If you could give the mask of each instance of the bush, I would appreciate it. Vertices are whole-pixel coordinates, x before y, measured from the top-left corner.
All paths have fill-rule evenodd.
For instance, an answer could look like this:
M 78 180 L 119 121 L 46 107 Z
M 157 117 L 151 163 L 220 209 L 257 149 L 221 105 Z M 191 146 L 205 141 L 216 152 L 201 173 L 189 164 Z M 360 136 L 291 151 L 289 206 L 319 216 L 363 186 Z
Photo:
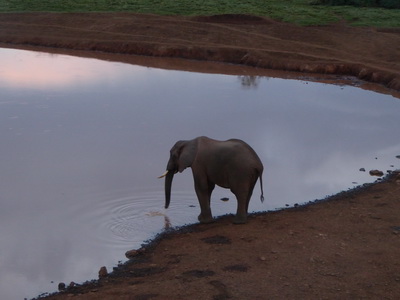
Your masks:
M 378 7 L 394 9 L 396 8 L 400 8 L 400 1 L 398 0 L 317 0 L 313 3 L 318 4 L 336 6 L 345 5 L 361 7 Z
M 378 2 L 382 5 L 379 5 L 382 7 L 395 9 L 396 8 L 400 8 L 400 1 L 398 0 L 381 0 Z

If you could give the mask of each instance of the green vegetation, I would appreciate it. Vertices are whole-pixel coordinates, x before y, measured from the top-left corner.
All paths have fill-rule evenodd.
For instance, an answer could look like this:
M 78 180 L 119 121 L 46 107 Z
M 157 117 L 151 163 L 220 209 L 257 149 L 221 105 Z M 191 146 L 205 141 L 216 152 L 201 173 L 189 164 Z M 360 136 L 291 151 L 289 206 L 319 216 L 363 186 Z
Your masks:
M 400 8 L 400 1 L 398 0 L 315 0 L 315 4 L 332 5 L 332 6 L 339 5 L 349 5 L 361 7 L 380 7 L 392 9 L 396 8 Z
M 102 0 L 0 0 L 0 12 L 118 12 L 123 11 L 127 12 L 148 13 L 166 15 L 205 15 L 228 14 L 249 14 L 268 17 L 278 20 L 304 25 L 322 25 L 344 20 L 356 26 L 400 27 L 400 9 L 389 9 L 374 7 L 336 6 L 315 4 L 332 1 L 376 1 L 374 0 L 217 0 Z M 398 4 L 399 0 L 378 0 L 387 2 L 394 1 Z

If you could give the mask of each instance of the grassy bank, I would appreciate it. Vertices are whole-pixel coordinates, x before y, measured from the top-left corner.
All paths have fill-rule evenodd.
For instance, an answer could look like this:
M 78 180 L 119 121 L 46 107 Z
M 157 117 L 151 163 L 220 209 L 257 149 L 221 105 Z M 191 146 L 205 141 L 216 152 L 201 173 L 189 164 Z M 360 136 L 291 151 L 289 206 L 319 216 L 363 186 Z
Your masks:
M 321 25 L 344 20 L 356 26 L 400 27 L 400 9 L 366 8 L 359 8 L 348 6 L 332 6 L 312 5 L 312 0 L 217 0 L 167 0 L 163 1 L 157 0 L 2 0 L 0 4 L 0 12 L 119 12 L 123 11 L 127 12 L 148 13 L 166 15 L 204 15 L 227 14 L 250 14 L 269 17 L 278 20 L 304 25 Z

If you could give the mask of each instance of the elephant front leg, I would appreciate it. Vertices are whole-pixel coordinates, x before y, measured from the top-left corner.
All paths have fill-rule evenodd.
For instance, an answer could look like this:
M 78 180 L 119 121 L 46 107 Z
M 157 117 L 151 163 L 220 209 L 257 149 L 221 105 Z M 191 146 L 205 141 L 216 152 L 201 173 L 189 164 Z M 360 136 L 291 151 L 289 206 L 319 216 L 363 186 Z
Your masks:
M 195 185 L 196 194 L 200 205 L 201 211 L 200 215 L 198 217 L 199 222 L 202 223 L 210 223 L 214 221 L 212 215 L 210 206 L 210 202 L 211 194 L 215 186 L 216 185 L 201 184 L 201 182 L 196 182 Z

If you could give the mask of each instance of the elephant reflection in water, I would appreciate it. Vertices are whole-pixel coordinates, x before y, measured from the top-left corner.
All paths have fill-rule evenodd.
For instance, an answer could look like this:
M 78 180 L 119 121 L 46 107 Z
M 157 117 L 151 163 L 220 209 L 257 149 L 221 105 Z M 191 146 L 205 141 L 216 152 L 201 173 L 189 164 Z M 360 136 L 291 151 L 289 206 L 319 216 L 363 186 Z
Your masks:
M 158 178 L 165 177 L 165 208 L 168 208 L 170 202 L 172 181 L 175 173 L 180 172 L 189 167 L 191 167 L 193 175 L 196 194 L 200 205 L 201 212 L 197 219 L 202 223 L 208 223 L 213 221 L 210 205 L 210 200 L 212 192 L 216 185 L 225 188 L 229 188 L 236 197 L 238 202 L 236 216 L 233 223 L 237 224 L 246 223 L 249 202 L 255 185 L 259 177 L 260 180 L 261 194 L 260 200 L 264 201 L 262 180 L 263 166 L 261 161 L 256 153 L 249 145 L 242 141 L 237 139 L 232 139 L 225 141 L 219 141 L 202 136 L 191 140 L 177 142 L 170 151 L 170 156 L 165 173 Z
M 164 229 L 166 230 L 170 228 L 171 228 L 171 224 L 170 220 L 168 216 L 160 212 L 150 212 L 145 215 L 152 217 L 159 216 L 165 217 L 164 218 Z

